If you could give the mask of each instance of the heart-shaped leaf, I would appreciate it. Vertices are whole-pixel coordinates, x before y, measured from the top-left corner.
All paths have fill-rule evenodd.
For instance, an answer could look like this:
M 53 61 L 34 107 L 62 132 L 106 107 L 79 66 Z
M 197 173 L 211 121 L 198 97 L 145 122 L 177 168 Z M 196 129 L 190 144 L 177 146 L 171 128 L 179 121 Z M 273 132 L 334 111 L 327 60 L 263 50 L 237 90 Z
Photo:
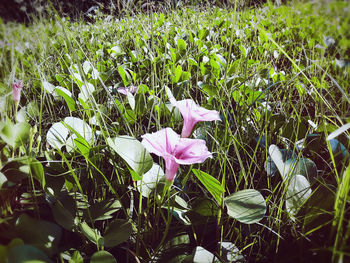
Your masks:
M 213 200 L 204 198 L 199 198 L 195 200 L 195 201 L 192 205 L 192 209 L 190 210 L 202 216 L 209 217 L 216 217 L 218 213 L 219 209 L 217 205 Z
M 15 148 L 27 142 L 30 136 L 30 130 L 31 126 L 28 123 L 24 122 L 16 123 L 15 125 L 10 122 L 5 123 L 7 124 L 3 124 L 0 133 L 1 138 L 8 144 L 14 148 Z
M 213 254 L 204 248 L 200 246 L 197 246 L 194 253 L 193 263 L 210 263 L 214 262 L 214 258 L 215 258 L 214 254 Z
M 62 232 L 60 227 L 48 221 L 41 220 L 30 217 L 23 213 L 19 217 L 16 222 L 15 226 L 15 230 L 18 236 L 27 244 L 31 244 L 43 251 L 44 251 L 50 256 L 58 252 L 58 246 L 61 238 Z
M 311 160 L 307 158 L 302 158 L 298 159 L 296 158 L 292 158 L 285 161 L 285 170 L 288 170 L 290 175 L 288 176 L 294 176 L 297 174 L 302 175 L 305 177 L 309 180 L 313 180 L 316 178 L 317 174 L 317 168 L 315 163 Z
M 274 175 L 277 170 L 278 170 L 276 165 L 275 164 L 272 160 L 270 156 L 268 156 L 266 161 L 264 164 L 264 168 L 267 173 L 268 171 L 268 175 Z M 293 153 L 293 151 L 288 149 L 281 149 L 280 151 L 282 155 L 282 158 L 283 162 L 287 161 L 287 160 L 292 158 L 295 157 L 295 158 L 297 157 L 296 153 Z
M 128 136 L 120 136 L 113 138 L 107 138 L 107 143 L 120 157 L 124 159 L 131 168 L 137 173 L 141 175 L 145 173 L 150 170 L 153 165 L 153 159 L 144 147 L 139 141 L 132 137 Z
M 51 146 L 59 149 L 66 144 L 68 152 L 76 148 L 76 143 L 75 145 L 74 139 L 81 137 L 79 142 L 83 144 L 82 146 L 86 147 L 86 144 L 91 144 L 94 138 L 94 134 L 91 128 L 84 120 L 74 117 L 66 117 L 62 123 L 60 122 L 54 123 L 50 128 L 47 134 L 47 141 Z M 71 132 L 73 134 L 68 137 Z M 85 153 L 85 150 L 82 152 Z
M 156 187 L 159 182 L 165 175 L 163 170 L 159 165 L 154 163 L 151 169 L 144 174 L 143 175 L 141 180 L 137 181 L 137 188 L 143 196 L 148 197 L 151 193 Z
M 19 182 L 25 178 L 27 178 L 30 173 L 30 165 L 29 167 L 30 162 L 30 158 L 26 157 L 22 158 L 20 158 L 14 159 L 7 163 L 2 167 L 1 172 L 6 176 L 7 180 L 14 183 L 18 183 Z
M 243 223 L 247 224 L 251 224 L 259 222 L 264 216 L 266 211 L 266 204 L 264 199 L 262 195 L 257 191 L 253 189 L 245 189 L 247 190 L 242 190 L 235 193 L 225 198 L 225 204 L 228 211 L 228 215 Z
M 46 81 L 43 81 L 42 84 L 45 91 L 50 94 L 54 92 L 55 88 L 56 87 L 52 84 Z
M 34 159 L 33 158 L 30 162 L 29 167 L 30 167 L 30 171 L 33 177 L 39 181 L 43 188 L 45 188 L 46 183 L 45 179 L 44 170 L 42 164 L 38 160 Z
M 287 192 L 286 207 L 287 211 L 292 219 L 295 220 L 295 216 L 301 207 L 309 197 L 310 196 L 312 191 L 311 190 L 309 181 L 302 175 L 298 174 L 294 175 L 296 176 L 291 177 L 289 182 L 288 183 Z
M 127 95 L 128 102 L 132 110 L 135 110 L 135 98 L 132 94 L 131 92 L 127 92 L 126 97 Z
M 98 251 L 93 254 L 90 260 L 90 263 L 117 263 L 117 262 L 113 255 L 110 253 L 106 251 Z
M 72 95 L 70 91 L 62 87 L 58 86 L 55 88 L 55 92 L 62 97 L 63 97 L 67 104 L 70 111 L 74 111 L 76 108 L 76 104 L 72 97 Z
M 81 99 L 85 102 L 87 102 L 89 101 L 89 97 L 93 96 L 93 91 L 94 93 L 95 89 L 94 85 L 88 82 L 84 84 L 82 84 L 80 89 L 81 91 L 78 96 Z
M 67 140 L 67 137 L 69 133 L 69 130 L 60 122 L 53 124 L 48 131 L 46 136 L 47 140 L 47 143 L 53 147 L 60 149 L 64 146 Z
M 132 233 L 132 226 L 130 222 L 126 220 L 120 219 L 116 219 L 109 225 L 105 233 L 104 238 L 104 245 L 107 247 L 113 247 L 118 245 L 128 240 L 128 239 Z
M 47 263 L 51 263 L 52 262 L 44 252 L 35 247 L 31 245 L 18 245 L 10 248 L 7 253 L 7 261 L 5 262 L 11 262 L 15 263 L 26 262 Z
M 75 225 L 74 218 L 75 218 L 76 210 L 76 203 L 74 199 L 69 195 L 67 193 L 63 192 L 64 193 L 60 193 L 60 195 L 56 201 L 52 206 L 52 213 L 54 218 L 56 222 L 64 228 L 68 230 L 72 230 Z
M 296 154 L 293 157 L 286 160 L 290 155 L 288 152 L 281 150 L 275 145 L 271 145 L 269 148 L 269 153 L 272 160 L 274 164 L 275 164 L 281 175 L 284 182 L 289 179 L 287 178 L 294 176 L 298 174 L 302 175 L 311 180 L 312 179 L 316 178 L 317 174 L 317 168 L 315 163 L 311 160 L 307 158 L 297 158 Z
M 121 208 L 121 205 L 119 201 L 114 199 L 109 199 L 107 200 L 103 200 L 103 201 L 92 204 L 88 209 L 84 211 L 83 217 L 87 220 L 94 220 L 92 221 L 104 220 L 109 219 L 113 217 L 112 214 L 117 211 Z

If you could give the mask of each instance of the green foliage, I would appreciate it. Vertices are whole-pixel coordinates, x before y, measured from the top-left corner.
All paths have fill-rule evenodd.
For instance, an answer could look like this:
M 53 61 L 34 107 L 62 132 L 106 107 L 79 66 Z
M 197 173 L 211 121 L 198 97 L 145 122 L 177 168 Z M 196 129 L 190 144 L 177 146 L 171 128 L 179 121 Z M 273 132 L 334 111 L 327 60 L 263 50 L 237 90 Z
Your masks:
M 266 204 L 264 199 L 262 195 L 258 191 L 251 189 L 246 189 L 237 192 L 225 198 L 225 204 L 227 208 L 229 216 L 230 216 L 243 223 L 248 224 L 256 223 L 260 221 L 264 216 L 266 212 Z
M 105 263 L 103 262 L 110 263 L 115 263 L 117 262 L 113 255 L 110 253 L 106 251 L 98 251 L 93 254 L 90 261 L 92 263 Z
M 8 123 L 1 123 L 0 126 L 0 135 L 3 141 L 14 148 L 15 148 L 24 144 L 29 140 L 30 132 L 30 126 L 28 123 L 22 122 L 14 124 L 10 122 L 6 122 Z
M 349 18 L 344 0 L 324 3 L 293 3 L 276 7 L 271 1 L 262 7 L 238 12 L 231 9 L 210 8 L 204 11 L 189 8 L 129 16 L 128 12 L 117 20 L 113 17 L 97 14 L 90 23 L 60 18 L 54 20 L 38 19 L 26 27 L 16 24 L 0 24 L 0 148 L 0 261 L 17 262 L 31 261 L 106 262 L 169 262 L 201 262 L 201 255 L 222 262 L 251 262 L 299 260 L 336 262 L 348 260 L 349 219 L 346 213 L 349 203 L 349 97 Z M 165 164 L 162 159 L 148 153 L 140 142 L 142 135 L 167 127 L 179 132 L 183 126 L 183 116 L 169 101 L 172 93 L 176 100 L 191 99 L 204 108 L 218 110 L 221 121 L 196 124 L 191 137 L 204 140 L 213 157 L 196 166 L 180 165 L 174 183 L 165 180 Z M 23 81 L 21 100 L 17 103 L 12 100 L 11 85 L 15 78 Z M 124 88 L 137 87 L 137 92 L 119 93 Z
M 194 169 L 192 170 L 195 175 L 201 182 L 205 187 L 213 196 L 219 205 L 223 204 L 222 203 L 222 197 L 225 191 L 219 181 L 210 175 L 206 173 L 199 170 Z
M 110 147 L 124 159 L 127 163 L 137 174 L 141 175 L 145 173 L 150 170 L 153 164 L 153 161 L 150 155 L 140 142 L 132 137 L 126 136 L 120 136 L 113 138 L 107 138 L 107 142 Z

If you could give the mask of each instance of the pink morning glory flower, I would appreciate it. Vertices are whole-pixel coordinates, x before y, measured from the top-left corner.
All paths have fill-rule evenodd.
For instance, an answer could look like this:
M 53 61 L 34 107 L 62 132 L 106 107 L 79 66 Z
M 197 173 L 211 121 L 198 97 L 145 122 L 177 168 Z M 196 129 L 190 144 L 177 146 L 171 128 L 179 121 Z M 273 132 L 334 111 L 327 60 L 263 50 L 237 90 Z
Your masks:
M 178 108 L 182 115 L 184 119 L 184 123 L 181 136 L 184 138 L 186 138 L 190 136 L 192 132 L 194 127 L 198 122 L 203 121 L 209 121 L 220 120 L 219 114 L 217 111 L 213 110 L 208 110 L 196 104 L 193 100 L 189 99 L 182 100 L 177 102 L 174 98 L 170 98 L 170 101 L 172 105 Z
M 117 91 L 122 94 L 125 95 L 127 95 L 129 92 L 133 94 L 137 92 L 138 88 L 137 86 L 131 86 L 123 88 L 118 88 Z
M 19 81 L 15 81 L 12 85 L 13 96 L 13 100 L 17 102 L 20 100 L 21 91 L 23 87 L 23 85 L 22 81 L 18 80 Z
M 142 141 L 143 146 L 147 149 L 148 152 L 153 153 L 164 158 L 165 162 L 166 170 L 165 174 L 168 181 L 173 181 L 176 175 L 178 168 L 180 164 L 187 165 L 196 163 L 200 163 L 204 162 L 207 158 L 212 157 L 212 153 L 209 152 L 207 148 L 204 140 L 196 139 L 182 138 L 175 132 L 170 128 L 166 128 L 154 133 L 148 133 L 142 136 L 143 140 Z

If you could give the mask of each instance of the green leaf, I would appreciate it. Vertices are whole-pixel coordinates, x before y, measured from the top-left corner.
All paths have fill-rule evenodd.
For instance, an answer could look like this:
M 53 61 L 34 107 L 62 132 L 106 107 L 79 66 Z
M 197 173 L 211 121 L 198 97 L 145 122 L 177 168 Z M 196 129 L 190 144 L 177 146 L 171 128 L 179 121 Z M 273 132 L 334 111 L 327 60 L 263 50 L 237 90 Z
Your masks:
M 54 92 L 55 88 L 56 87 L 52 84 L 46 81 L 43 81 L 42 84 L 44 89 L 47 93 L 52 94 Z
M 0 171 L 0 191 L 1 189 L 3 184 L 7 181 L 7 177 L 2 173 Z
M 150 170 L 145 173 L 140 180 L 137 181 L 137 188 L 143 196 L 148 197 L 156 187 L 157 185 L 160 181 L 165 175 L 163 170 L 159 165 L 155 164 L 154 163 Z
M 215 257 L 214 254 L 213 254 L 204 248 L 200 246 L 197 246 L 195 250 L 193 259 L 193 263 L 211 263 L 216 261 L 214 261 Z
M 1 130 L 0 133 L 1 138 L 8 144 L 14 148 L 20 146 L 28 141 L 30 136 L 30 130 L 31 126 L 28 123 L 24 122 L 16 123 L 15 125 L 10 122 L 7 122 L 7 123 L 3 125 Z
M 84 62 L 82 67 L 85 74 L 87 74 L 92 70 L 92 66 L 90 62 L 88 61 L 86 61 Z
M 290 179 L 287 186 L 286 201 L 286 208 L 288 213 L 292 220 L 296 220 L 295 216 L 298 212 L 301 207 L 306 201 L 310 196 L 312 192 L 309 181 L 302 175 L 298 174 L 297 174 L 290 178 Z
M 117 46 L 115 46 L 110 49 L 111 55 L 113 58 L 121 55 L 126 54 L 122 51 L 121 47 Z
M 202 183 L 205 187 L 213 196 L 216 200 L 219 205 L 222 203 L 222 197 L 225 192 L 225 190 L 219 181 L 210 175 L 197 169 L 193 169 L 192 171 L 196 176 Z
M 218 88 L 213 85 L 200 82 L 198 84 L 201 89 L 205 92 L 211 97 L 215 97 L 218 93 Z
M 67 146 L 67 150 L 71 151 L 76 148 L 76 144 L 79 144 L 79 149 L 82 153 L 86 153 L 88 145 L 92 142 L 94 138 L 94 134 L 91 128 L 84 120 L 74 117 L 66 117 L 63 122 L 58 122 L 53 124 L 50 128 L 47 133 L 47 141 L 51 146 L 59 149 L 65 145 Z M 79 138 L 75 144 L 74 139 Z M 69 133 L 73 133 L 72 135 L 68 137 Z
M 80 89 L 81 88 L 83 84 L 83 80 L 80 74 L 75 72 L 72 72 L 71 75 L 70 75 L 73 80 L 77 85 Z
M 75 110 L 76 108 L 76 104 L 72 97 L 71 97 L 72 95 L 70 91 L 62 87 L 58 86 L 55 88 L 55 92 L 62 97 L 63 97 L 67 104 L 69 109 L 71 112 Z
M 38 117 L 40 113 L 40 112 L 37 101 L 31 101 L 27 106 L 27 114 L 32 118 Z
M 94 85 L 88 82 L 85 82 L 87 83 L 81 85 L 80 89 L 81 91 L 78 96 L 79 98 L 85 102 L 89 102 L 90 100 L 89 98 L 93 96 L 93 91 L 94 93 L 95 89 Z
M 118 66 L 118 71 L 122 79 L 123 83 L 125 87 L 129 85 L 129 83 L 128 79 L 130 79 L 130 76 L 129 75 L 122 66 Z
M 53 262 L 47 256 L 44 252 L 35 247 L 31 245 L 17 245 L 8 250 L 7 257 L 7 261 L 5 262 L 18 263 L 24 263 L 22 262 L 30 263 L 28 262 L 37 263 L 49 263 Z
M 294 176 L 298 174 L 303 176 L 310 180 L 316 179 L 317 175 L 317 168 L 315 163 L 311 160 L 307 158 L 299 158 L 301 159 L 294 158 L 290 158 L 292 159 L 288 159 L 285 163 L 285 167 L 290 171 L 290 176 Z
M 120 219 L 116 219 L 109 225 L 105 233 L 104 238 L 104 245 L 107 247 L 113 247 L 118 245 L 128 240 L 128 239 L 132 233 L 132 226 L 130 222 L 126 220 Z
M 53 147 L 60 149 L 64 146 L 67 140 L 68 134 L 69 134 L 69 130 L 60 122 L 56 123 L 54 123 L 49 129 L 46 136 L 48 144 L 52 146 Z
M 177 41 L 177 45 L 180 52 L 182 52 L 186 51 L 187 46 L 186 42 L 182 39 L 178 39 Z
M 253 189 L 245 189 L 247 190 L 242 190 L 235 193 L 225 198 L 225 204 L 227 208 L 228 214 L 229 216 L 234 218 L 239 221 L 246 224 L 251 224 L 259 222 L 264 216 L 266 211 L 266 204 L 264 199 L 262 195 L 257 191 Z
M 82 263 L 84 262 L 83 258 L 80 253 L 79 251 L 74 251 L 74 252 L 71 258 L 68 263 Z
M 188 262 L 192 262 L 184 260 L 188 257 L 188 252 L 191 245 L 191 242 L 188 234 L 186 233 L 180 232 L 176 232 L 176 235 L 174 235 L 170 236 L 167 242 L 163 245 L 162 249 L 162 253 L 159 254 L 158 262 L 177 263 L 181 262 L 183 263 Z
M 52 213 L 54 218 L 56 222 L 64 228 L 68 230 L 72 230 L 75 225 L 74 219 L 76 212 L 76 203 L 74 199 L 69 195 L 65 193 L 60 193 L 60 195 L 56 201 L 52 206 Z
M 45 252 L 50 256 L 55 255 L 58 251 L 58 246 L 61 238 L 62 232 L 60 227 L 50 222 L 33 218 L 28 216 L 25 214 L 21 214 L 17 220 L 15 226 L 15 230 L 18 236 L 27 244 L 31 244 Z
M 192 204 L 192 208 L 191 210 L 202 216 L 211 217 L 216 217 L 218 213 L 219 209 L 217 205 L 213 200 L 204 198 L 199 198 L 195 200 L 196 201 Z
M 181 65 L 178 65 L 175 70 L 175 78 L 173 78 L 173 83 L 178 83 L 181 77 L 182 73 L 182 69 Z
M 130 109 L 128 109 L 125 111 L 125 115 L 124 116 L 127 122 L 132 125 L 133 124 L 136 122 L 136 115 L 134 111 Z
M 209 35 L 209 30 L 205 28 L 204 28 L 200 30 L 198 34 L 199 39 L 203 40 L 205 38 Z
M 79 138 L 81 139 L 77 141 L 77 142 L 81 148 L 84 154 L 85 153 L 89 144 L 93 142 L 94 136 L 93 130 L 91 128 L 84 120 L 74 117 L 66 117 L 63 122 L 63 124 L 69 131 L 73 133 L 69 138 L 68 137 L 66 143 L 67 149 L 68 151 L 72 151 L 75 147 L 74 139 Z
M 133 111 L 135 110 L 135 97 L 130 93 L 132 92 L 128 92 L 126 96 L 127 96 L 128 102 L 130 106 Z
M 90 150 L 90 146 L 88 142 L 82 137 L 79 137 L 74 139 L 74 142 L 78 149 L 81 154 L 87 159 L 88 159 Z
M 329 142 L 332 153 L 334 156 L 336 162 L 344 161 L 348 159 L 350 157 L 350 153 L 349 152 L 341 142 L 340 142 L 336 139 L 331 139 Z
M 18 158 L 11 161 L 7 163 L 2 167 L 1 171 L 6 177 L 8 181 L 15 183 L 17 183 L 24 179 L 28 177 L 30 172 L 30 166 L 29 168 L 30 158 L 28 157 L 24 157 L 22 158 Z
M 198 64 L 196 60 L 192 58 L 188 58 L 188 61 L 191 66 L 195 66 L 198 67 Z
M 106 251 L 98 251 L 93 254 L 90 260 L 90 263 L 117 263 L 117 262 L 113 255 L 110 253 Z
M 274 145 L 271 145 L 269 148 L 269 154 L 272 160 L 276 166 L 281 175 L 283 180 L 285 180 L 287 177 L 289 173 L 289 167 L 285 167 L 283 156 L 283 155 L 278 146 Z
M 275 145 L 271 145 L 269 148 L 269 154 L 272 160 L 276 166 L 281 175 L 284 182 L 286 182 L 289 178 L 298 174 L 302 175 L 311 180 L 311 179 L 316 178 L 317 174 L 317 168 L 315 163 L 311 160 L 307 158 L 298 158 L 294 156 L 291 158 L 284 161 L 286 157 L 292 155 L 288 153 L 286 156 L 286 151 L 281 150 Z
M 92 221 L 104 220 L 109 219 L 113 217 L 112 214 L 119 210 L 121 207 L 121 203 L 117 200 L 113 199 L 109 199 L 107 200 L 103 200 L 103 201 L 92 204 L 88 209 L 84 211 L 83 218 L 87 220 L 94 220 Z
M 44 171 L 42 164 L 37 160 L 33 158 L 30 162 L 29 167 L 30 167 L 30 171 L 33 177 L 38 180 L 41 184 L 44 189 L 46 184 L 45 178 Z
M 128 136 L 120 136 L 113 138 L 107 138 L 107 143 L 120 157 L 124 159 L 131 168 L 137 173 L 141 175 L 145 173 L 150 170 L 153 164 L 153 159 L 144 147 L 139 141 L 132 137 Z
M 96 244 L 102 244 L 103 246 L 103 239 L 101 235 L 100 235 L 96 229 L 92 229 L 86 222 L 83 222 L 79 224 L 80 229 L 86 238 L 90 240 L 92 242 Z

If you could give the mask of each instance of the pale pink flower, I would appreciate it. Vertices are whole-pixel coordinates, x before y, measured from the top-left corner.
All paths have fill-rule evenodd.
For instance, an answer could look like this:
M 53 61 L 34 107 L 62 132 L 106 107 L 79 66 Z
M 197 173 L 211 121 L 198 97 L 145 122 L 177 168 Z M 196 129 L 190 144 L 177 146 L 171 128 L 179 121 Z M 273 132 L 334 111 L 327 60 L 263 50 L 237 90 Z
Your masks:
M 137 86 L 130 86 L 128 87 L 122 88 L 118 88 L 117 91 L 122 94 L 127 95 L 129 92 L 133 94 L 137 92 L 138 88 Z
M 148 152 L 153 153 L 164 158 L 165 162 L 166 170 L 165 174 L 168 181 L 173 181 L 176 175 L 178 168 L 180 164 L 187 165 L 204 162 L 207 158 L 212 157 L 212 153 L 209 152 L 207 148 L 204 140 L 196 139 L 182 138 L 175 132 L 170 128 L 166 128 L 157 132 L 149 134 L 149 133 L 142 136 L 143 140 L 142 141 L 143 146 L 147 149 Z
M 20 100 L 21 91 L 23 87 L 23 85 L 22 81 L 18 80 L 18 81 L 13 82 L 12 86 L 13 96 L 13 100 L 17 102 Z
M 213 110 L 208 110 L 196 104 L 193 100 L 189 99 L 182 100 L 180 101 L 176 101 L 175 98 L 170 98 L 170 101 L 172 105 L 178 108 L 182 115 L 184 119 L 184 123 L 182 131 L 181 137 L 186 138 L 190 136 L 192 132 L 194 127 L 198 122 L 203 121 L 208 121 L 221 120 L 217 111 Z

